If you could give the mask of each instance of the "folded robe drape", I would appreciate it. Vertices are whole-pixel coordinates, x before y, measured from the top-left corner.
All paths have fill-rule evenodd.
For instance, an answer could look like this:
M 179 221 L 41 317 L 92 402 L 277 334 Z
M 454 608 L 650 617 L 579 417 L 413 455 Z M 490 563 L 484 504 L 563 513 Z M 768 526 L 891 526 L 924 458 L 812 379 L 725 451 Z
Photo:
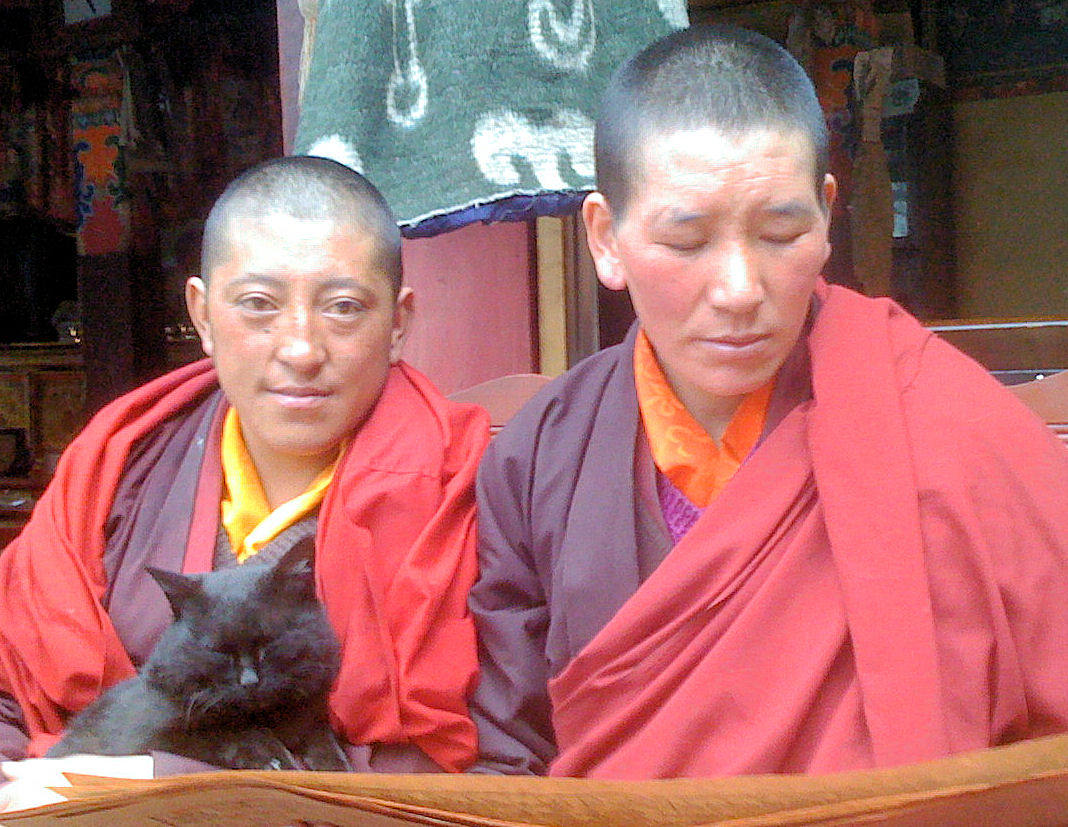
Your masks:
M 638 418 L 629 343 L 599 353 L 550 385 L 493 441 L 480 470 L 480 578 L 471 595 L 482 639 L 482 677 L 473 705 L 485 769 L 623 778 L 829 771 L 891 765 L 1068 730 L 1068 455 L 1038 419 L 975 363 L 932 335 L 893 303 L 822 285 L 801 357 L 783 368 L 769 414 L 773 426 L 688 536 L 648 566 L 660 538 L 645 516 L 658 506 Z
M 813 399 L 795 409 L 764 443 L 698 523 L 607 625 L 550 684 L 559 754 L 553 773 L 613 777 L 716 774 L 762 768 L 815 771 L 900 764 L 1068 729 L 1068 498 L 1068 457 L 1032 414 L 976 365 L 941 342 L 894 305 L 827 288 L 810 337 Z

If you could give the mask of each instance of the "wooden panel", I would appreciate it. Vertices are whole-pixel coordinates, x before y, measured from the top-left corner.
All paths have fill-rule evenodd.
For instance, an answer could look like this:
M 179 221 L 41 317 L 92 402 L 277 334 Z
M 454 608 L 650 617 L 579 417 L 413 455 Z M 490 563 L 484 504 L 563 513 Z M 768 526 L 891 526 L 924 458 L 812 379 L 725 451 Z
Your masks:
M 0 427 L 22 428 L 28 431 L 31 427 L 31 400 L 30 379 L 28 373 L 16 372 L 2 372 L 0 376 Z
M 3 432 L 0 436 L 0 477 L 27 473 L 33 461 L 35 437 L 34 430 L 35 421 L 32 403 L 32 385 L 29 373 L 13 372 L 0 372 L 0 428 Z
M 956 234 L 954 249 L 960 302 L 956 312 L 965 317 L 1068 316 L 1068 293 L 1065 289 L 1064 263 L 1068 258 L 1068 197 L 1068 141 L 1068 91 L 959 102 L 954 107 L 953 173 L 955 186 L 952 204 Z
M 568 366 L 572 366 L 601 349 L 598 298 L 598 280 L 594 263 L 588 248 L 584 222 L 580 216 L 568 216 L 563 219 L 564 237 L 565 286 L 567 303 L 567 338 Z
M 36 388 L 36 404 L 40 418 L 40 440 L 37 453 L 48 463 L 53 462 L 86 422 L 86 380 L 83 373 L 72 371 L 42 371 L 34 377 Z
M 282 113 L 282 124 L 284 151 L 291 154 L 299 115 L 299 86 L 300 64 L 304 30 L 304 22 L 298 0 L 276 0 L 279 63 L 280 94 Z
M 0 493 L 0 550 L 14 539 L 28 520 L 35 501 L 33 494 L 25 490 L 12 490 L 2 489 Z
M 1016 371 L 1030 373 L 1048 373 L 1068 369 L 1068 320 L 1064 319 L 994 322 L 950 322 L 931 325 L 931 329 L 993 372 Z
M 1068 446 L 1068 370 L 1054 375 L 1013 386 L 1012 389 L 1018 397 L 1041 417 L 1064 443 Z
M 0 521 L 0 550 L 4 547 L 18 535 L 22 527 L 23 523 L 8 523 L 5 521 Z
M 31 372 L 35 369 L 46 368 L 59 368 L 80 369 L 82 365 L 81 347 L 76 344 L 45 343 L 0 344 L 0 365 L 3 369 L 21 372 Z
M 550 381 L 550 377 L 542 374 L 523 373 L 495 378 L 450 395 L 451 400 L 480 405 L 489 412 L 491 421 L 491 433 L 496 433 L 522 408 L 525 403 Z
M 567 354 L 567 282 L 569 272 L 565 259 L 564 228 L 562 219 L 558 217 L 539 217 L 536 222 L 537 262 L 537 294 L 540 372 L 554 377 L 569 368 Z

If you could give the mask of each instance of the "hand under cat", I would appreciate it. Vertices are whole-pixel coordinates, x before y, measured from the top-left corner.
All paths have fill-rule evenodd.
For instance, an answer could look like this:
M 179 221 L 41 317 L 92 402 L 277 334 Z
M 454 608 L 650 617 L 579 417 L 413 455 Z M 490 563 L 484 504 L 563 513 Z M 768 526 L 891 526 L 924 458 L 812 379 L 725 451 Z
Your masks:
M 41 758 L 1 762 L 0 769 L 8 780 L 0 786 L 0 812 L 11 812 L 63 801 L 65 797 L 49 788 L 71 786 L 64 773 L 68 773 L 120 778 L 144 779 L 153 778 L 153 758 L 148 755 L 124 756 L 108 756 L 79 754 L 55 759 Z
M 213 758 L 222 766 L 238 769 L 256 769 L 293 770 L 302 769 L 301 765 L 281 740 L 270 729 L 250 729 L 239 739 L 222 739 L 220 743 L 213 748 Z

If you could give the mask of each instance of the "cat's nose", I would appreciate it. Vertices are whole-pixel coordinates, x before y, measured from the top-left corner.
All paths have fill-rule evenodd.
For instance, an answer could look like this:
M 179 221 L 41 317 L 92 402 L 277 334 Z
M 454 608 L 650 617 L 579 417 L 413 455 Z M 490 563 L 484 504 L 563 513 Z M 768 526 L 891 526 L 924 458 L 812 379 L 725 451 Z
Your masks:
M 258 683 L 258 674 L 252 661 L 247 655 L 241 655 L 238 661 L 238 665 L 240 669 L 239 682 L 241 686 L 250 686 Z

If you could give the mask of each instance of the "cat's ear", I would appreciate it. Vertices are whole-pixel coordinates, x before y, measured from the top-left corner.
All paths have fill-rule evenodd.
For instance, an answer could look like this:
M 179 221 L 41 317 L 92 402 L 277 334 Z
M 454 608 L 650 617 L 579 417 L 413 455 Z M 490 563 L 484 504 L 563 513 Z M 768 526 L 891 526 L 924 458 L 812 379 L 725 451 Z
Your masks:
M 309 537 L 299 541 L 280 558 L 275 566 L 275 572 L 281 575 L 311 575 L 313 571 L 314 547 L 314 538 Z
M 314 538 L 310 537 L 298 542 L 280 558 L 274 567 L 269 579 L 275 588 L 297 587 L 299 593 L 314 592 L 314 571 L 313 567 L 314 549 Z
M 199 588 L 199 580 L 179 573 L 151 567 L 146 567 L 146 571 L 153 577 L 163 590 L 169 602 L 176 617 L 180 615 L 184 604 Z

